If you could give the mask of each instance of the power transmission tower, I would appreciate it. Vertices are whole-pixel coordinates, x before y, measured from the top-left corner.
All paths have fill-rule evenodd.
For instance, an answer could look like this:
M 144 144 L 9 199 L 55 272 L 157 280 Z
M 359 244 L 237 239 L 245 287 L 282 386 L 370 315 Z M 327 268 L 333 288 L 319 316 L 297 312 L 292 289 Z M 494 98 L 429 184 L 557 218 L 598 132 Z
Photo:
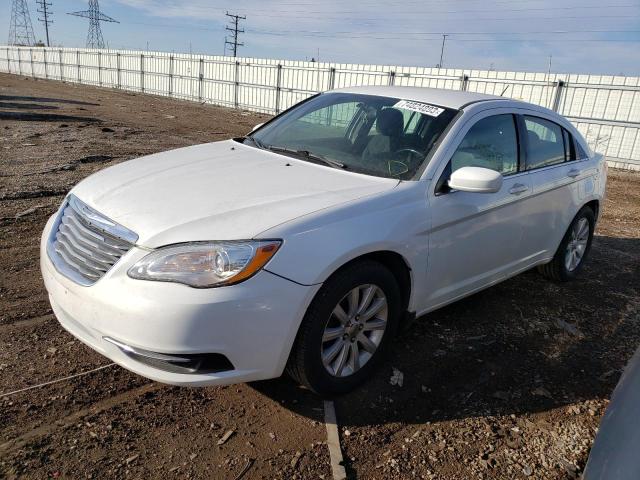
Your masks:
M 225 38 L 225 45 L 232 45 L 233 57 L 237 57 L 237 47 L 245 45 L 238 42 L 238 34 L 244 32 L 244 30 L 239 30 L 238 27 L 239 20 L 245 20 L 247 16 L 233 15 L 226 12 L 226 16 L 230 17 L 232 26 L 227 26 L 226 30 L 233 32 L 233 40 L 231 41 Z
M 48 18 L 53 14 L 48 8 L 53 4 L 51 2 L 47 2 L 47 0 L 36 0 L 36 2 L 40 8 L 36 11 L 42 15 L 42 18 L 37 19 L 45 25 L 46 39 L 46 44 L 48 48 L 50 45 L 49 29 L 49 25 L 54 22 Z
M 89 18 L 89 28 L 87 36 L 86 45 L 87 48 L 91 48 L 104 49 L 105 45 L 100 25 L 100 22 L 106 22 L 119 23 L 118 21 L 100 12 L 98 0 L 89 0 L 89 10 L 68 13 L 72 15 L 84 18 Z
M 29 12 L 26 0 L 13 0 L 12 4 L 9 34 L 9 39 L 8 43 L 11 45 L 26 46 L 33 46 L 35 43 L 35 39 Z

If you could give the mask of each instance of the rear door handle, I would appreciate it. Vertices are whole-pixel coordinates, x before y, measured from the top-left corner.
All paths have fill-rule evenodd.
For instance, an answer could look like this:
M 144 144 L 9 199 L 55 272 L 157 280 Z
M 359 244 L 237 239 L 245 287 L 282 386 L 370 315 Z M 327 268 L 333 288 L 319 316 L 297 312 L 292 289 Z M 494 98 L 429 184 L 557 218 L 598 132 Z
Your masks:
M 573 178 L 574 178 L 580 175 L 580 170 L 576 168 L 572 168 L 567 172 L 567 176 Z
M 514 195 L 518 195 L 527 191 L 528 187 L 527 186 L 523 184 L 518 183 L 513 185 L 513 186 L 509 191 L 509 193 Z

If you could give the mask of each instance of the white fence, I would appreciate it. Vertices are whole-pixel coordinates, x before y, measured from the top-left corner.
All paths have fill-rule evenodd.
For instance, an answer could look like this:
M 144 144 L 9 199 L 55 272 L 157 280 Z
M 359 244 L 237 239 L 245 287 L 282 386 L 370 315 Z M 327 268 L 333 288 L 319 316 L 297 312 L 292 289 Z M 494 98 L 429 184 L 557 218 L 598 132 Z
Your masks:
M 568 117 L 585 136 L 592 148 L 605 154 L 611 161 L 631 166 L 640 164 L 640 77 L 532 73 L 353 64 L 322 63 L 182 54 L 160 52 L 55 48 L 0 47 L 0 71 L 31 76 L 148 93 L 268 113 L 278 113 L 314 93 L 335 88 L 360 85 L 394 85 L 428 87 L 465 90 L 507 96 L 548 107 Z

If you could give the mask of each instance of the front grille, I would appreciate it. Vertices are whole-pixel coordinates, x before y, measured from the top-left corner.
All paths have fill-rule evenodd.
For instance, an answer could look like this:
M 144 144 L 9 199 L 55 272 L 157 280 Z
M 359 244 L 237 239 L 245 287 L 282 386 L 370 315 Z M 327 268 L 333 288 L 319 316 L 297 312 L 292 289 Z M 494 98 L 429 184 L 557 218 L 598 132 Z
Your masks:
M 47 246 L 48 255 L 59 272 L 77 283 L 87 286 L 92 285 L 109 271 L 112 267 L 135 243 L 137 235 L 124 227 L 114 222 L 82 202 L 71 194 L 62 209 L 52 230 Z

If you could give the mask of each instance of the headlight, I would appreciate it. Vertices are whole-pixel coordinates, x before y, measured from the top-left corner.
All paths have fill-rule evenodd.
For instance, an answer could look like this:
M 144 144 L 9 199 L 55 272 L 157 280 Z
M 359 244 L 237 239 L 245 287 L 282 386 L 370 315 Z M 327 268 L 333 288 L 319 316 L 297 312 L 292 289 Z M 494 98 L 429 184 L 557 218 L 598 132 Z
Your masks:
M 128 274 L 131 278 L 139 279 L 182 283 L 193 287 L 202 288 L 234 284 L 249 278 L 260 270 L 276 252 L 281 245 L 281 241 L 241 241 L 194 243 L 178 244 L 160 248 L 145 256 L 129 269 Z

